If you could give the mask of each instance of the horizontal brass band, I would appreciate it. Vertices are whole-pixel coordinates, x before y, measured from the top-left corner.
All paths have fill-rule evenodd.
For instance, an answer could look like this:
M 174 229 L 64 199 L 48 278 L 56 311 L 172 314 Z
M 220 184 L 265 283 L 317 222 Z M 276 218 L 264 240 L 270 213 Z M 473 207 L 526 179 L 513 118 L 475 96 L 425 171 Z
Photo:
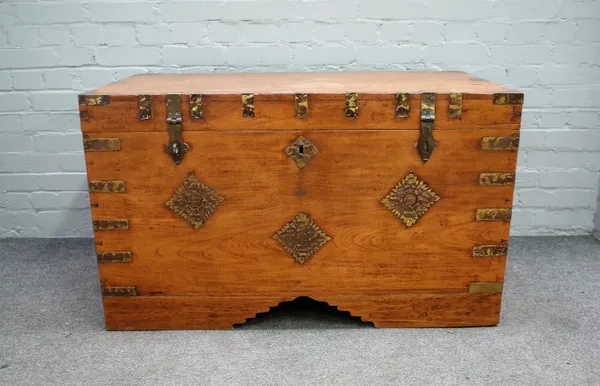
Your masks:
M 461 118 L 463 109 L 462 103 L 463 99 L 462 93 L 450 93 L 449 96 L 449 117 L 452 118 Z
M 508 248 L 508 244 L 498 244 L 496 245 L 478 245 L 473 247 L 472 252 L 472 257 L 495 257 L 506 256 Z
M 508 137 L 483 137 L 481 145 L 483 150 L 498 151 L 517 151 L 519 146 L 519 136 L 520 135 L 516 134 Z
M 495 173 L 489 172 L 487 173 L 481 173 L 479 179 L 479 184 L 482 186 L 498 186 L 515 185 L 515 173 Z
M 103 263 L 128 263 L 132 261 L 132 252 L 128 251 L 119 251 L 115 252 L 97 252 L 97 262 L 102 264 Z
M 83 143 L 85 153 L 86 152 L 101 152 L 120 151 L 121 147 L 120 138 L 89 138 L 85 137 Z
M 126 186 L 125 181 L 121 180 L 90 180 L 88 184 L 89 188 L 89 192 L 94 193 L 122 193 L 126 192 Z
M 128 297 L 137 296 L 137 292 L 135 286 L 103 286 L 102 289 L 102 295 L 106 297 Z
M 508 105 L 506 104 L 515 105 L 522 105 L 524 101 L 524 94 L 520 93 L 494 93 L 493 96 L 493 103 L 500 105 Z
M 483 208 L 477 209 L 476 216 L 476 221 L 511 221 L 512 210 L 509 208 Z
M 107 95 L 79 95 L 79 105 L 88 106 L 105 106 L 110 104 L 110 97 Z
M 138 95 L 138 102 L 139 116 L 140 120 L 150 120 L 153 118 L 152 109 L 152 96 L 148 95 Z
M 471 282 L 469 286 L 469 293 L 473 294 L 482 293 L 501 293 L 503 290 L 503 282 Z
M 116 219 L 112 220 L 93 220 L 93 228 L 95 231 L 108 230 L 125 230 L 129 229 L 129 225 L 128 220 L 122 219 Z

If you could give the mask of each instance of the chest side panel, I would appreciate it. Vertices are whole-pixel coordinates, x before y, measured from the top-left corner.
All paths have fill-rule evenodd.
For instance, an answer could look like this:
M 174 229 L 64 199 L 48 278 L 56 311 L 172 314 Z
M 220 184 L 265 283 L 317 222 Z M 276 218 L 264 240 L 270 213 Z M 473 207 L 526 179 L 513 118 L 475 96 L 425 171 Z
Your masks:
M 217 296 L 275 295 L 298 296 L 313 293 L 364 294 L 427 292 L 468 292 L 472 282 L 502 282 L 509 225 L 507 218 L 478 218 L 478 209 L 511 209 L 513 185 L 484 182 L 498 177 L 482 177 L 482 173 L 514 174 L 517 152 L 482 150 L 483 137 L 508 137 L 518 132 L 507 130 L 436 130 L 437 147 L 428 163 L 423 164 L 415 148 L 419 133 L 413 130 L 349 130 L 244 132 L 184 132 L 190 148 L 181 165 L 175 165 L 162 149 L 167 141 L 166 133 L 89 133 L 88 139 L 111 137 L 119 138 L 120 152 L 86 152 L 89 181 L 124 181 L 125 192 L 91 192 L 92 218 L 97 221 L 118 219 L 127 220 L 127 229 L 97 230 L 95 234 L 98 254 L 131 251 L 131 260 L 121 264 L 99 263 L 102 286 L 135 286 L 138 295 Z M 381 202 L 411 171 L 440 198 L 409 228 Z M 198 229 L 165 205 L 191 173 L 222 199 Z M 272 236 L 300 213 L 306 214 L 331 239 L 301 265 Z M 300 136 L 305 138 L 319 150 L 301 172 L 296 163 L 283 151 Z M 297 194 L 301 184 L 304 194 Z

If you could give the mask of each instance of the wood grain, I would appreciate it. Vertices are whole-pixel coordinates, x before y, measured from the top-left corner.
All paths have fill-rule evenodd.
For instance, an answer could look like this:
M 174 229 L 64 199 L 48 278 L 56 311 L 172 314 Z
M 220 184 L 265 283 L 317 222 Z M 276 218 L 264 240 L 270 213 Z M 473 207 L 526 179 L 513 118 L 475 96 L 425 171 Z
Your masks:
M 479 175 L 482 170 L 515 171 L 516 152 L 484 152 L 479 147 L 482 134 L 479 130 L 441 131 L 437 132 L 438 146 L 428 164 L 423 164 L 414 148 L 418 132 L 374 130 L 341 132 L 190 132 L 186 139 L 192 146 L 180 166 L 175 165 L 162 149 L 167 137 L 165 133 L 149 133 L 143 136 L 133 133 L 120 133 L 123 151 L 110 157 L 103 153 L 86 153 L 89 178 L 98 179 L 120 178 L 128 182 L 128 193 L 119 195 L 91 194 L 92 218 L 97 219 L 128 218 L 130 226 L 128 231 L 95 233 L 98 251 L 131 250 L 137 258 L 126 266 L 103 265 L 100 269 L 102 285 L 135 285 L 141 295 L 169 295 L 278 294 L 283 292 L 334 289 L 342 293 L 377 293 L 440 289 L 457 292 L 466 291 L 471 281 L 503 281 L 505 258 L 471 259 L 473 245 L 500 243 L 508 239 L 509 224 L 501 222 L 474 223 L 476 209 L 483 206 L 511 207 L 513 186 L 479 187 Z M 379 202 L 411 169 L 441 197 L 416 225 L 408 229 Z M 191 172 L 225 199 L 200 230 L 196 230 L 163 205 Z M 306 213 L 333 239 L 301 267 L 271 238 L 272 234 L 302 211 Z M 303 171 L 304 196 L 298 196 L 299 170 L 282 150 L 302 134 L 320 150 Z
M 281 302 L 295 299 L 289 296 L 253 297 L 141 297 L 105 297 L 103 301 L 106 318 L 106 325 L 109 330 L 152 330 L 175 329 L 231 329 L 234 324 L 240 324 L 260 313 L 267 312 Z M 348 311 L 351 315 L 360 317 L 364 322 L 372 322 L 375 327 L 449 327 L 472 326 L 492 326 L 498 323 L 500 310 L 501 294 L 416 294 L 369 296 L 346 296 L 317 294 L 313 299 L 326 302 L 342 311 Z
M 184 134 L 189 131 L 237 131 L 244 130 L 261 131 L 268 130 L 281 131 L 334 129 L 353 130 L 376 129 L 408 129 L 417 131 L 420 126 L 420 94 L 409 94 L 410 111 L 407 118 L 396 118 L 396 94 L 386 94 L 358 95 L 359 115 L 355 118 L 347 118 L 345 112 L 345 95 L 308 94 L 309 113 L 308 118 L 296 119 L 295 95 L 254 95 L 254 118 L 243 117 L 242 112 L 241 95 L 203 95 L 204 119 L 190 119 L 189 95 L 182 95 L 183 130 Z M 81 120 L 83 133 L 110 132 L 118 131 L 125 132 L 166 131 L 166 108 L 164 94 L 152 98 L 153 119 L 139 121 L 138 96 L 121 96 L 111 97 L 111 104 L 107 106 L 80 106 L 80 111 L 85 113 Z M 436 129 L 476 129 L 489 128 L 511 130 L 519 129 L 522 109 L 522 105 L 493 105 L 491 95 L 463 94 L 463 113 L 460 119 L 448 117 L 449 103 L 448 94 L 438 94 L 436 98 Z M 504 137 L 506 132 L 498 135 Z

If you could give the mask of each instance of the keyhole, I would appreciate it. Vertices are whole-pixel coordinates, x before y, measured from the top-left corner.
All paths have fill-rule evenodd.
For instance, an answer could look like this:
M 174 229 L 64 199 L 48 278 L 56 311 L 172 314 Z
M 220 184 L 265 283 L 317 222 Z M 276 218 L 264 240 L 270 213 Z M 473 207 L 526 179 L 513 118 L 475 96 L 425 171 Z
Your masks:
M 299 153 L 302 154 L 304 153 L 304 147 L 303 145 L 299 145 Z

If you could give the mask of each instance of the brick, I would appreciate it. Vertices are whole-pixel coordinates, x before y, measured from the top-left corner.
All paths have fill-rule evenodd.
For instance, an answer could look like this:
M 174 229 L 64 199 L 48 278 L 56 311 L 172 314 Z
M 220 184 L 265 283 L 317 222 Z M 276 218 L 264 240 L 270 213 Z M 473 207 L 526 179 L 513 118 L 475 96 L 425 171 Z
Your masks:
M 32 210 L 20 210 L 20 211 L 4 213 L 0 212 L 0 238 L 7 237 L 39 237 L 40 235 L 37 223 L 37 214 Z
M 266 0 L 247 1 L 244 0 L 240 1 L 229 1 L 223 4 L 222 13 L 223 20 L 231 20 L 235 21 L 242 20 L 259 20 L 263 21 L 268 20 L 276 21 L 294 19 L 298 13 L 297 7 L 290 6 L 289 3 L 275 0 Z M 311 8 L 315 8 L 315 4 L 304 4 Z M 341 8 L 339 12 L 345 12 Z M 298 7 L 303 4 L 297 4 Z M 334 15 L 329 14 L 330 17 Z
M 569 188 L 592 189 L 597 189 L 600 178 L 600 173 L 586 170 L 571 170 L 569 171 L 548 171 L 540 172 L 540 186 L 548 188 Z
M 13 87 L 13 82 L 11 81 L 11 77 L 9 73 L 10 72 L 4 71 L 0 73 L 0 91 L 7 91 L 12 89 Z
M 119 2 L 118 6 L 111 6 L 104 3 L 90 3 L 87 5 L 89 12 L 89 20 L 92 22 L 106 22 L 110 23 L 125 22 L 152 22 L 156 20 L 156 17 L 153 12 L 153 4 L 150 2 Z
M 156 24 L 148 25 L 142 24 L 144 25 L 137 25 L 135 28 L 135 37 L 141 45 L 145 45 L 172 44 L 177 43 L 172 39 L 171 27 L 167 24 Z
M 17 5 L 18 17 L 23 23 L 34 24 L 69 23 L 82 22 L 86 19 L 85 18 L 82 5 L 77 3 L 63 4 L 43 4 L 39 3 L 37 4 L 26 3 Z M 113 9 L 114 14 L 114 8 L 104 5 L 105 8 Z
M 380 38 L 383 40 L 396 41 L 404 41 L 408 42 L 412 39 L 414 24 L 412 21 L 402 21 L 398 22 L 387 22 L 382 24 L 379 29 Z
M 536 45 L 520 45 L 516 46 L 500 45 L 494 45 L 490 46 L 491 59 L 495 64 L 504 65 L 520 66 L 525 65 L 540 65 L 551 61 L 553 46 L 544 44 L 538 44 Z
M 591 152 L 565 152 L 543 151 L 528 151 L 526 165 L 530 168 L 543 168 L 547 167 L 564 168 L 580 168 L 585 167 L 586 169 L 595 171 L 600 169 L 600 157 L 597 156 L 597 153 Z
M 495 44 L 502 43 L 508 36 L 510 31 L 511 25 L 508 21 L 489 21 L 481 22 L 479 21 L 475 23 L 475 33 L 479 42 L 484 43 L 491 43 Z
M 540 113 L 537 125 L 540 128 L 564 128 L 567 126 L 567 122 L 569 118 L 569 114 L 564 111 L 545 111 Z
M 423 21 L 414 24 L 412 33 L 412 37 L 411 41 L 415 43 L 420 43 L 430 45 L 440 44 L 443 40 L 444 27 L 443 23 L 439 22 L 427 21 Z
M 42 209 L 40 210 L 49 209 L 86 209 L 90 207 L 89 197 L 86 192 L 33 192 L 31 195 L 31 203 L 34 209 Z
M 33 144 L 32 139 L 29 135 L 23 134 L 2 134 L 2 141 L 0 141 L 0 153 L 15 153 L 33 151 Z
M 569 126 L 576 128 L 596 128 L 600 127 L 600 112 L 594 111 L 577 111 L 575 112 L 570 112 L 569 117 Z
M 549 88 L 528 88 L 520 87 L 519 90 L 525 94 L 524 106 L 527 108 L 544 108 L 549 107 L 552 99 L 552 94 L 553 90 Z M 527 114 L 527 112 L 524 113 Z
M 363 1 L 359 3 L 358 14 L 362 18 L 384 20 L 421 20 L 428 16 L 424 2 L 412 2 L 408 4 L 405 2 L 391 2 L 387 0 L 373 0 L 369 1 Z
M 529 189 L 524 189 L 519 192 L 519 201 L 526 207 L 563 208 L 595 208 L 596 204 L 597 194 L 596 190 L 575 190 L 571 189 L 567 190 L 563 189 L 557 190 Z
M 540 69 L 536 66 L 523 66 L 511 68 L 506 71 L 506 80 L 507 86 L 515 88 L 526 87 L 530 87 L 534 86 L 537 82 L 537 74 Z
M 31 114 L 24 114 L 21 116 L 21 120 L 23 131 L 28 132 L 46 131 L 51 129 L 50 120 L 50 116 L 45 113 L 33 113 Z
M 32 209 L 32 204 L 30 198 L 30 193 L 20 192 L 8 192 L 0 196 L 0 209 L 9 210 L 25 210 Z
M 314 23 L 312 26 L 312 34 L 314 38 L 319 41 L 326 42 L 337 42 L 341 41 L 345 39 L 346 31 L 343 24 L 319 23 Z M 264 42 L 269 41 L 267 40 L 263 40 Z
M 539 82 L 543 84 L 550 85 L 568 85 L 578 83 L 580 77 L 578 68 L 572 66 L 562 65 L 564 66 L 543 65 L 539 70 Z
M 49 45 L 60 45 L 67 44 L 71 43 L 71 32 L 67 25 L 63 25 L 61 26 L 41 27 L 39 32 L 40 36 L 40 45 L 44 46 Z
M 80 85 L 83 90 L 88 90 L 96 88 L 112 82 L 115 80 L 114 75 L 114 70 L 101 68 L 99 69 L 86 69 L 82 71 L 78 71 L 77 73 L 81 83 Z
M 239 24 L 218 22 L 208 23 L 207 35 L 207 39 L 211 42 L 219 43 L 222 42 L 233 42 L 240 41 L 243 37 L 243 30 Z
M 265 24 L 249 24 L 244 26 L 242 30 L 243 32 L 242 37 L 248 42 L 272 42 L 274 37 L 279 35 L 279 30 L 278 26 Z M 330 30 L 327 32 L 331 33 L 331 37 L 335 36 L 334 35 L 334 30 Z M 326 35 L 329 40 L 330 36 Z M 343 29 L 341 33 L 343 37 Z
M 231 47 L 227 52 L 226 59 L 226 63 L 232 65 L 253 65 L 286 64 L 292 62 L 292 50 L 286 47 L 274 46 L 270 45 L 268 46 L 263 45 L 259 46 Z M 332 52 L 331 63 L 335 64 L 334 53 Z
M 87 177 L 85 173 L 78 173 L 60 174 L 52 173 L 50 174 L 43 174 L 39 175 L 40 186 L 42 190 L 51 191 L 87 191 L 88 188 L 87 183 Z
M 538 187 L 540 184 L 540 173 L 537 171 L 518 170 L 516 174 L 516 178 L 515 185 L 518 192 L 520 188 L 525 188 Z
M 349 46 L 333 45 L 325 45 L 323 46 L 314 47 L 302 46 L 295 46 L 293 54 L 295 63 L 299 65 L 321 65 L 325 64 L 334 65 L 341 65 L 349 63 L 355 59 L 355 54 L 353 48 Z M 241 51 L 240 54 L 244 55 Z
M 137 43 L 135 29 L 132 25 L 104 25 L 104 40 L 106 44 L 114 46 L 131 45 L 136 45 Z
M 10 174 L 0 174 L 0 187 L 2 187 L 2 190 L 6 192 L 10 192 L 19 191 L 17 192 L 35 191 L 39 190 L 41 186 L 40 182 L 40 175 L 32 174 L 19 174 L 14 173 Z
M 545 40 L 558 43 L 559 42 L 570 42 L 573 40 L 575 32 L 577 27 L 577 23 L 564 21 L 554 21 L 545 24 L 543 28 L 542 35 Z
M 539 1 L 529 1 L 525 2 L 518 0 L 505 0 L 499 3 L 491 2 L 494 6 L 494 18 L 510 19 L 514 19 L 517 14 L 519 18 L 528 19 L 554 19 L 558 14 L 559 10 L 561 10 L 561 0 L 547 0 L 543 2 Z
M 31 170 L 30 159 L 29 154 L 0 154 L 0 172 L 9 173 L 30 172 Z
M 78 108 L 77 101 L 77 94 L 70 92 L 39 92 L 37 93 L 31 93 L 31 100 L 33 109 L 37 111 L 58 111 L 75 110 Z
M 93 52 L 90 48 L 81 48 L 75 47 L 61 46 L 54 48 L 56 56 L 58 57 L 57 65 L 64 66 L 78 66 L 96 64 Z
M 60 152 L 79 151 L 83 151 L 82 138 L 81 134 L 75 133 L 43 133 L 33 137 L 35 149 L 39 152 Z
M 600 42 L 600 20 L 582 20 L 577 23 L 577 29 L 574 35 L 574 40 L 585 43 L 592 42 Z
M 283 24 L 280 28 L 280 32 L 279 36 L 282 41 L 287 42 L 310 42 L 313 38 L 312 27 L 312 23 L 308 22 L 297 22 L 295 23 L 287 23 Z
M 444 24 L 443 35 L 446 41 L 459 42 L 473 42 L 477 41 L 477 35 L 475 31 L 475 27 L 473 23 L 455 22 L 445 22 Z
M 456 5 L 450 2 L 431 2 L 425 3 L 426 7 L 425 14 L 428 18 L 439 20 L 477 21 L 482 20 L 489 19 L 495 11 L 495 6 L 494 2 L 471 0 L 467 0 L 460 3 L 460 8 L 457 9 Z
M 79 172 L 86 173 L 86 168 L 84 156 L 82 152 L 72 153 L 54 154 L 53 153 L 43 154 L 29 154 L 31 167 L 31 171 L 35 173 L 60 172 Z
M 46 89 L 74 89 L 76 85 L 75 79 L 73 75 L 71 70 L 50 70 L 48 71 L 44 71 L 43 75 L 44 79 L 44 84 Z
M 204 47 L 163 47 L 163 64 L 174 66 L 197 65 L 221 65 L 224 63 L 225 55 L 225 50 L 223 47 L 209 46 Z
M 102 25 L 92 24 L 85 24 L 81 25 L 76 25 L 70 26 L 72 36 L 76 45 L 89 45 L 104 44 L 104 31 Z
M 7 37 L 8 43 L 10 47 L 36 47 L 39 45 L 40 37 L 39 28 L 35 27 L 23 27 L 15 27 L 8 29 L 7 33 Z
M 142 65 L 156 65 L 160 64 L 161 54 L 160 48 L 156 47 L 105 47 L 97 49 L 97 59 L 99 64 L 106 66 Z M 166 50 L 169 47 L 165 47 Z
M 462 43 L 449 43 L 438 46 L 428 46 L 423 52 L 425 62 L 430 63 L 449 65 L 458 65 L 462 64 L 467 65 L 471 65 L 479 63 L 484 64 L 489 62 L 489 56 L 487 46 Z
M 21 120 L 20 115 L 16 114 L 4 114 L 0 116 L 0 132 L 3 137 L 4 133 L 17 132 L 21 132 Z
M 538 22 L 520 21 L 512 24 L 511 26 L 505 43 L 513 45 L 532 44 L 538 43 L 542 40 L 545 27 L 545 22 Z
M 423 61 L 423 49 L 421 46 L 413 45 L 404 45 L 399 47 L 389 44 L 381 44 L 383 45 L 365 46 L 358 49 L 356 55 L 356 60 L 359 62 L 363 62 L 371 64 L 384 64 L 396 62 L 410 63 Z
M 478 69 L 476 69 L 472 72 L 475 76 L 501 84 L 507 84 L 507 70 L 503 67 L 485 67 Z M 525 125 L 522 126 L 526 127 Z
M 16 92 L 11 92 L 9 93 L 0 93 L 0 112 L 23 111 L 30 110 L 30 105 L 28 95 L 24 93 Z
M 219 1 L 204 1 L 200 3 L 182 2 L 158 3 L 158 10 L 161 20 L 166 21 L 188 21 L 195 22 L 199 20 L 220 20 L 223 16 L 223 3 Z
M 551 131 L 546 133 L 544 144 L 546 148 L 558 151 L 566 150 L 567 151 L 600 151 L 600 130 L 571 130 Z
M 55 131 L 68 132 L 74 132 L 81 133 L 80 124 L 80 120 L 79 115 L 76 111 L 72 113 L 54 113 L 50 115 L 50 128 Z M 76 96 L 74 103 L 78 103 L 77 102 Z
M 573 88 L 566 89 L 554 89 L 552 92 L 552 107 L 597 107 L 597 101 L 600 100 L 600 89 L 596 88 L 577 89 Z
M 41 237 L 92 237 L 91 218 L 88 210 L 55 210 L 51 211 L 39 211 L 37 217 L 37 223 L 40 230 L 38 233 Z
M 575 18 L 590 18 L 592 19 L 597 18 L 600 13 L 600 3 L 596 1 L 570 1 L 567 7 L 566 3 L 561 9 L 561 17 L 566 19 Z
M 566 230 L 577 229 L 589 233 L 593 225 L 594 210 L 590 209 L 581 209 L 579 210 L 541 211 L 536 214 L 536 222 L 538 226 L 545 227 L 557 230 Z
M 171 34 L 170 38 L 172 44 L 198 44 L 207 42 L 207 23 L 176 23 L 171 26 Z
M 592 43 L 594 44 L 582 45 L 562 44 L 558 44 L 554 50 L 553 58 L 556 63 L 561 64 L 593 64 L 600 62 L 600 44 Z
M 355 21 L 351 22 L 344 23 L 344 28 L 345 38 L 351 41 L 356 42 L 371 42 L 375 41 L 379 39 L 379 34 L 378 30 L 379 28 L 378 23 L 374 22 L 366 22 L 364 23 L 360 22 Z
M 36 71 L 16 71 L 12 73 L 13 84 L 15 90 L 38 90 L 44 88 L 43 80 L 42 71 Z

